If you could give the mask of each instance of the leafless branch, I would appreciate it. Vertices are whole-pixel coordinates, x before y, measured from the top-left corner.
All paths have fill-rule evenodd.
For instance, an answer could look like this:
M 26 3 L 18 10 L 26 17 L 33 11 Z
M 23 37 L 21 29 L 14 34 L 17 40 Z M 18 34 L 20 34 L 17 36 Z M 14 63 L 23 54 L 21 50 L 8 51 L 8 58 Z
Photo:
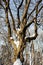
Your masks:
M 35 34 L 32 36 L 25 38 L 27 39 L 25 40 L 30 42 L 31 40 L 35 40 L 38 34 L 37 33 L 37 29 L 36 22 L 37 24 L 37 19 L 36 18 L 33 20 L 35 24 L 35 28 L 34 26 L 35 30 Z
M 8 17 L 8 12 L 6 12 L 6 22 L 8 26 L 8 37 L 11 37 L 11 29 Z M 6 10 L 7 10 L 7 9 L 6 8 Z
M 40 9 L 39 9 L 38 13 L 42 10 L 43 6 L 42 5 Z
M 24 29 L 27 29 L 34 21 L 33 22 L 34 18 L 33 18 L 30 23 L 27 24 Z M 37 17 L 39 13 L 43 7 L 42 5 L 41 8 L 38 10 L 37 15 Z
M 36 4 L 36 5 L 32 11 L 27 18 L 28 13 L 29 5 L 30 7 L 31 0 L 25 0 L 26 1 L 25 4 L 24 12 L 23 13 L 22 20 L 20 22 L 20 12 L 19 11 L 22 6 L 22 5 L 24 1 L 24 0 L 21 1 L 20 5 L 17 7 L 17 5 L 14 0 L 13 0 L 16 8 L 17 8 L 17 14 L 18 25 L 20 25 L 19 29 L 16 30 L 15 26 L 16 28 L 15 24 L 16 26 L 15 21 L 15 20 L 13 16 L 12 12 L 10 8 L 9 2 L 10 0 L 5 1 L 7 0 L 3 1 L 5 0 L 2 1 L 5 3 L 5 11 L 6 19 L 6 23 L 8 27 L 8 42 L 10 42 L 10 43 L 14 49 L 14 59 L 13 57 L 12 61 L 15 62 L 18 56 L 19 55 L 20 55 L 20 58 L 22 62 L 23 60 L 23 51 L 26 45 L 27 40 L 29 43 L 31 40 L 35 40 L 38 34 L 37 33 L 37 17 L 39 13 L 43 7 L 43 4 L 39 10 L 38 7 L 42 0 L 39 0 Z M 16 43 L 12 36 L 11 29 L 12 29 L 10 24 L 8 16 L 8 12 L 11 12 L 10 13 L 10 17 L 11 15 L 13 25 L 13 29 L 15 33 L 16 35 L 17 33 L 16 37 L 17 35 L 17 42 L 19 43 L 18 48 L 15 43 Z M 26 37 L 26 32 L 27 28 L 33 23 L 34 23 L 34 33 L 31 37 L 31 35 L 28 37 Z M 36 11 L 35 14 L 36 12 L 35 18 L 33 15 L 33 19 L 29 22 L 28 21 L 28 25 L 27 22 L 28 20 L 31 15 L 34 11 Z M 2 7 L 4 8 L 3 5 Z M 8 11 L 8 10 L 9 10 L 10 11 Z M 21 54 L 19 54 L 19 53 L 20 53 Z
M 29 15 L 27 19 L 28 20 L 31 15 L 35 10 L 37 6 L 41 3 L 42 0 L 39 0 L 36 5 L 32 11 Z
M 16 2 L 13 0 L 15 7 L 17 8 Z
M 5 8 L 2 3 L 0 5 L 2 6 L 5 11 Z
M 27 14 L 28 10 L 31 0 L 27 0 L 27 3 L 26 1 L 24 12 L 22 17 L 22 21 L 20 25 L 21 30 L 22 32 L 27 22 Z
M 26 16 L 26 15 L 28 11 L 28 10 L 31 0 L 28 0 L 26 5 L 25 6 L 24 13 L 23 11 L 22 22 Z
M 13 30 L 16 31 L 15 26 L 15 20 L 13 16 L 9 5 L 9 11 L 12 19 L 13 25 Z
M 20 24 L 20 20 L 19 9 L 20 9 L 22 5 L 24 0 L 22 0 L 22 1 L 18 7 L 17 9 L 17 13 L 18 23 L 18 27 Z

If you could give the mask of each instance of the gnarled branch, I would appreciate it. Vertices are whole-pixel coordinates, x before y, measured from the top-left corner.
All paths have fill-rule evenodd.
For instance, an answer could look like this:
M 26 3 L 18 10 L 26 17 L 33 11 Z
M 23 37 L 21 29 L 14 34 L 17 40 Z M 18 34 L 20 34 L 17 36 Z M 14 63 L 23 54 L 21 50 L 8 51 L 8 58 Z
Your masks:
M 25 30 L 35 21 L 32 21 L 36 18 L 35 17 L 30 21 L 32 22 L 30 22 L 25 26 L 24 30 Z M 41 7 L 38 11 L 36 16 L 38 16 L 39 13 L 43 7 L 42 5 Z
M 27 41 L 31 42 L 29 41 L 34 40 L 35 40 L 37 36 L 37 25 L 36 27 L 37 22 L 37 18 L 36 18 L 33 20 L 35 24 L 35 34 L 32 36 L 27 37 L 26 40 Z

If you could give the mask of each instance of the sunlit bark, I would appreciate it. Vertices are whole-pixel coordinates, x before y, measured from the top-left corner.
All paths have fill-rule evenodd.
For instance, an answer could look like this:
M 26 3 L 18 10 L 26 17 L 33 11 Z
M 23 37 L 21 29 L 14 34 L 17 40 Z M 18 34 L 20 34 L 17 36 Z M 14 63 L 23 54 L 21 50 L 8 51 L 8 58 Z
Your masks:
M 18 57 L 19 54 L 21 61 L 23 61 L 23 51 L 26 46 L 26 42 L 28 41 L 29 43 L 31 40 L 35 40 L 37 37 L 38 34 L 37 34 L 37 17 L 42 8 L 43 8 L 43 6 L 41 6 L 41 8 L 38 10 L 38 7 L 42 0 L 40 0 L 37 3 L 34 9 L 32 10 L 32 12 L 29 14 L 29 16 L 27 17 L 28 14 L 28 10 L 31 2 L 31 0 L 27 0 L 25 4 L 25 8 L 24 8 L 24 11 L 22 16 L 22 20 L 20 21 L 20 14 L 19 14 L 20 12 L 19 12 L 20 7 L 22 6 L 24 0 L 22 0 L 21 4 L 19 5 L 19 7 L 17 8 L 17 19 L 18 19 L 18 26 L 19 26 L 19 30 L 16 30 L 15 26 L 17 25 L 15 24 L 15 20 L 12 14 L 11 9 L 10 9 L 10 6 L 9 6 L 10 4 L 9 4 L 10 1 L 9 0 L 7 1 L 5 0 L 4 2 L 5 2 L 5 7 L 1 4 L 1 5 L 4 9 L 5 10 L 5 15 L 6 15 L 6 23 L 8 27 L 8 41 L 9 41 L 9 43 L 12 45 L 13 48 L 14 48 L 14 58 L 12 59 L 12 62 L 15 62 Z M 8 12 L 10 12 L 10 15 L 12 19 L 12 23 L 13 23 L 13 29 L 15 34 L 16 34 L 19 42 L 19 46 L 18 46 L 18 49 L 15 43 L 13 42 L 16 41 L 12 38 L 12 33 L 11 33 L 11 26 L 9 21 L 9 18 L 8 18 Z M 30 35 L 29 37 L 26 37 L 26 31 L 28 27 L 33 23 L 34 23 L 35 25 L 34 25 L 34 28 L 35 28 L 35 33 L 34 33 L 34 36 L 32 36 Z M 32 13 L 35 11 L 36 11 L 36 16 L 35 17 L 33 17 L 33 19 L 27 24 L 27 22 Z M 8 10 L 10 10 L 8 11 Z

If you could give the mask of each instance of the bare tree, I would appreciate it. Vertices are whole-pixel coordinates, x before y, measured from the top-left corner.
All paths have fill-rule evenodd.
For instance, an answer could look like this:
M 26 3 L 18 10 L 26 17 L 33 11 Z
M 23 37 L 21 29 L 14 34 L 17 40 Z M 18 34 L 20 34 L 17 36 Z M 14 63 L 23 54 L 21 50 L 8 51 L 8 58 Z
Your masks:
M 18 28 L 16 28 L 15 19 L 12 14 L 12 12 L 10 8 L 10 0 L 2 0 L 0 3 L 0 4 L 3 8 L 5 12 L 6 18 L 6 23 L 8 27 L 8 43 L 9 41 L 12 46 L 13 46 L 14 50 L 14 58 L 12 60 L 14 63 L 19 56 L 20 58 L 20 59 L 23 63 L 24 58 L 23 57 L 23 51 L 26 46 L 26 42 L 29 41 L 27 42 L 31 42 L 31 40 L 35 40 L 36 39 L 38 34 L 37 33 L 37 17 L 40 11 L 42 10 L 43 6 L 43 4 L 39 10 L 38 8 L 39 4 L 43 1 L 41 0 L 39 0 L 36 4 L 34 8 L 31 12 L 31 13 L 28 14 L 29 7 L 31 2 L 31 0 L 25 0 L 24 11 L 23 9 L 22 19 L 20 21 L 20 13 L 22 12 L 19 11 L 23 5 L 24 0 L 21 1 L 18 7 L 15 0 L 13 0 L 13 1 L 15 5 L 15 6 L 17 9 L 17 16 Z M 13 31 L 16 36 L 17 34 L 17 38 L 19 42 L 18 48 L 17 45 L 16 47 L 15 41 L 12 36 L 12 34 L 11 30 L 12 30 L 9 19 L 8 15 L 8 11 L 9 12 L 12 19 L 13 27 Z M 35 32 L 34 35 L 31 36 L 31 35 L 28 37 L 26 37 L 26 31 L 28 28 L 28 26 L 29 28 L 32 23 L 34 23 L 34 28 Z M 32 20 L 30 20 L 30 22 L 29 22 L 28 22 L 31 15 L 32 15 L 32 14 L 35 10 L 36 12 L 35 11 L 36 14 L 34 18 L 34 15 Z M 4 6 L 2 2 L 4 2 L 5 6 Z M 28 23 L 27 25 L 27 21 Z M 19 27 L 19 31 L 18 29 Z

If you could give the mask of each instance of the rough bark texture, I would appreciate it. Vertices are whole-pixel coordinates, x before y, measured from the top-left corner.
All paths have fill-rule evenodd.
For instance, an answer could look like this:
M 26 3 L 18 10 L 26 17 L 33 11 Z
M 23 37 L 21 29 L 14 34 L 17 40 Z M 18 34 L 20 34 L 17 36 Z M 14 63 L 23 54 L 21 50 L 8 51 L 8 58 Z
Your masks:
M 31 0 L 27 0 L 27 3 L 26 1 L 24 11 L 22 16 L 22 20 L 20 22 L 20 19 L 19 12 L 20 14 L 19 9 L 20 9 L 22 5 L 24 0 L 22 0 L 22 1 L 17 9 L 17 16 L 18 22 L 19 30 L 16 30 L 15 25 L 16 27 L 15 22 L 15 20 L 12 14 L 9 4 L 10 0 L 6 1 L 6 0 L 5 1 L 3 0 L 5 4 L 5 9 L 4 7 L 1 2 L 1 6 L 4 8 L 6 17 L 6 23 L 8 27 L 8 39 L 9 43 L 13 46 L 14 50 L 14 58 L 12 59 L 12 63 L 13 61 L 14 63 L 19 56 L 21 60 L 23 63 L 23 51 L 26 46 L 26 42 L 28 41 L 29 43 L 31 40 L 35 40 L 37 36 L 37 18 L 38 14 L 41 10 L 43 7 L 43 5 L 38 11 L 38 7 L 42 0 L 39 0 L 36 5 L 35 7 L 29 15 L 27 18 L 28 13 L 29 5 L 30 7 Z M 16 34 L 19 41 L 19 44 L 18 49 L 15 43 L 14 42 L 15 40 L 10 37 L 12 37 L 11 28 L 8 16 L 8 10 L 9 10 L 12 20 L 14 33 Z M 35 24 L 34 29 L 35 27 L 35 35 L 33 36 L 26 37 L 26 32 L 27 28 L 33 23 Z M 36 12 L 36 16 L 34 17 L 33 18 L 27 25 L 27 22 L 28 20 L 31 15 L 35 10 Z

